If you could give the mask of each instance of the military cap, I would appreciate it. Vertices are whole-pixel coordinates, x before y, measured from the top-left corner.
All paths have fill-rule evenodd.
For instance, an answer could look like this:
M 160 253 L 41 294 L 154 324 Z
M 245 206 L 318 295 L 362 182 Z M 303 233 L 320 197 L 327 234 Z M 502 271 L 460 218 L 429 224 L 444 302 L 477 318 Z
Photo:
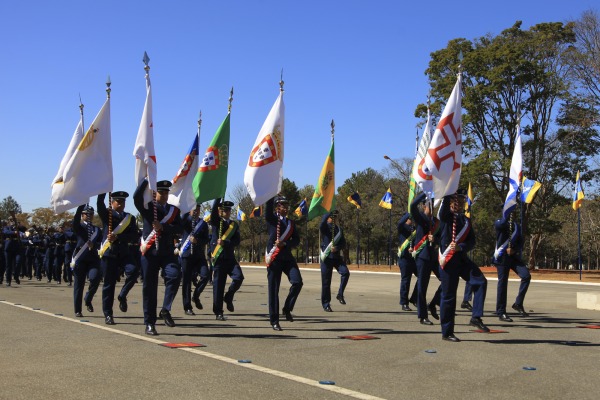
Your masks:
M 337 216 L 339 215 L 339 211 L 338 210 L 334 210 L 330 212 L 330 215 L 333 216 Z
M 129 195 L 127 192 L 123 191 L 117 191 L 111 193 L 111 198 L 114 199 L 125 199 L 130 196 Z
M 226 209 L 231 209 L 234 205 L 235 204 L 231 201 L 223 201 L 219 206 L 219 208 Z
M 456 192 L 455 195 L 458 196 L 467 197 L 467 190 L 463 188 L 459 188 Z
M 289 203 L 288 199 L 284 196 L 276 196 L 274 199 L 274 203 L 277 204 L 289 204 Z
M 83 210 L 82 212 L 86 214 L 94 214 L 94 208 L 88 205 L 86 205 Z
M 167 180 L 157 181 L 157 191 L 169 191 L 172 184 L 170 181 Z

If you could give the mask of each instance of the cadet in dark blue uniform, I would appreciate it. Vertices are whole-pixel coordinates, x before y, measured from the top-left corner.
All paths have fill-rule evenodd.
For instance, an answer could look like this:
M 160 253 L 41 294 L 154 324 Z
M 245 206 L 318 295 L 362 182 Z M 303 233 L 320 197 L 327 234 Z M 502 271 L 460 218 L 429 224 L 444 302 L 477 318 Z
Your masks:
M 66 285 L 71 286 L 73 281 L 72 271 L 70 267 L 71 262 L 73 255 L 74 249 L 77 242 L 77 238 L 72 229 L 69 222 L 64 224 L 65 243 L 64 248 L 64 261 L 63 280 L 68 284 Z
M 4 246 L 5 267 L 6 281 L 6 286 L 11 287 L 11 282 L 14 276 L 15 283 L 20 284 L 19 276 L 20 272 L 18 268 L 17 258 L 19 255 L 21 248 L 21 233 L 15 217 L 11 217 L 8 225 L 3 229 L 4 239 L 5 237 Z
M 523 317 L 528 316 L 524 309 L 523 305 L 524 299 L 530 283 L 531 277 L 529 270 L 523 261 L 521 257 L 523 245 L 523 238 L 520 224 L 507 220 L 504 216 L 495 222 L 496 237 L 496 248 L 492 260 L 497 269 L 498 277 L 497 297 L 496 306 L 496 313 L 501 321 L 508 322 L 514 321 L 506 314 L 508 278 L 511 269 L 521 278 L 518 294 L 512 308 L 518 312 Z
M 267 244 L 267 260 L 268 296 L 270 324 L 274 330 L 281 331 L 282 329 L 279 323 L 279 291 L 282 273 L 286 274 L 291 285 L 282 311 L 287 321 L 293 322 L 292 312 L 303 285 L 302 277 L 295 258 L 292 254 L 292 249 L 300 244 L 300 238 L 293 221 L 287 218 L 289 203 L 285 197 L 279 196 L 267 201 L 265 213 L 269 238 Z
M 42 277 L 43 269 L 43 260 L 45 249 L 44 251 L 43 239 L 42 235 L 38 230 L 33 234 L 32 241 L 32 245 L 34 252 L 33 259 L 34 257 L 34 274 L 37 280 L 37 281 L 41 281 Z M 70 268 L 67 269 L 71 270 Z
M 405 213 L 399 221 L 397 225 L 397 229 L 400 246 L 398 252 L 398 264 L 401 272 L 400 291 L 400 302 L 403 311 L 412 311 L 408 304 L 409 304 L 408 294 L 410 287 L 411 278 L 413 274 L 417 277 L 417 272 L 415 260 L 412 256 L 414 242 L 414 238 L 416 233 L 414 224 L 409 213 Z
M 159 314 L 167 326 L 174 328 L 175 324 L 170 313 L 171 307 L 178 291 L 181 278 L 181 269 L 174 251 L 174 235 L 182 233 L 180 210 L 176 207 L 167 203 L 169 190 L 172 185 L 170 181 L 161 181 L 157 182 L 156 202 L 149 202 L 145 208 L 143 195 L 149 181 L 144 180 L 136 190 L 133 197 L 135 206 L 143 218 L 142 246 L 143 301 L 145 333 L 149 335 L 157 335 L 155 327 L 157 316 L 156 312 L 157 304 L 158 279 L 161 268 L 165 286 L 165 291 L 162 308 Z
M 133 264 L 129 263 L 125 265 L 124 276 L 125 274 L 125 282 L 117 298 L 119 302 L 119 308 L 123 313 L 127 312 L 128 308 L 127 298 L 128 294 L 137 282 L 138 277 L 140 276 L 141 266 L 141 253 L 140 248 L 141 240 L 141 232 L 137 225 L 137 221 L 134 220 L 134 222 L 131 235 L 128 235 L 128 241 L 127 245 L 129 250 Z
M 179 254 L 182 271 L 182 297 L 184 310 L 186 315 L 194 315 L 192 304 L 192 284 L 194 273 L 199 273 L 201 277 L 200 281 L 194 292 L 193 299 L 195 304 L 198 309 L 203 309 L 199 297 L 208 282 L 208 267 L 205 250 L 209 240 L 208 235 L 208 225 L 199 214 L 201 206 L 197 205 L 192 212 L 186 213 L 182 218 L 184 232 L 182 238 Z
M 63 265 L 66 270 L 68 267 L 65 263 L 65 250 L 66 238 L 64 225 L 60 225 L 58 229 L 60 229 L 54 235 L 53 237 L 55 245 L 54 251 L 53 274 L 57 280 L 56 284 L 61 284 L 61 278 L 63 275 Z
M 432 271 L 438 276 L 438 271 L 439 267 L 437 253 L 437 249 L 434 243 L 434 236 L 439 228 L 439 221 L 432 216 L 432 205 L 430 201 L 426 201 L 426 193 L 421 193 L 412 202 L 410 208 L 410 213 L 417 225 L 412 254 L 416 261 L 416 265 L 418 276 L 417 286 L 418 298 L 417 302 L 418 316 L 421 324 L 428 325 L 434 325 L 428 318 L 428 307 L 426 299 L 426 295 Z M 422 211 L 418 208 L 422 204 Z
M 114 297 L 117 279 L 121 270 L 134 270 L 135 266 L 128 244 L 133 236 L 137 239 L 136 223 L 135 219 L 131 214 L 124 211 L 126 199 L 130 194 L 123 191 L 117 191 L 112 193 L 110 198 L 111 208 L 107 209 L 105 202 L 106 193 L 97 196 L 97 204 L 98 214 L 103 224 L 102 241 L 102 246 L 100 250 L 102 274 L 103 278 L 102 301 L 103 310 L 106 325 L 114 325 L 113 311 Z
M 77 208 L 73 221 L 73 229 L 78 239 L 72 260 L 74 280 L 74 308 L 76 317 L 82 317 L 82 297 L 89 312 L 94 312 L 92 302 L 93 298 L 98 288 L 101 277 L 99 269 L 100 265 L 100 259 L 98 255 L 98 250 L 100 247 L 102 236 L 100 229 L 92 224 L 94 212 L 94 208 L 84 205 L 82 205 Z M 88 291 L 83 299 L 83 292 L 87 275 L 89 280 Z
M 44 235 L 44 246 L 45 250 L 44 263 L 44 268 L 46 275 L 47 279 L 47 283 L 51 283 L 54 275 L 54 259 L 55 249 L 56 245 L 54 239 L 54 235 L 56 231 L 54 227 L 48 227 Z M 56 279 L 57 281 L 60 279 Z
M 335 223 L 335 219 L 339 217 L 337 210 L 325 214 L 322 218 L 320 226 L 321 238 L 321 265 L 320 263 L 322 285 L 321 298 L 323 309 L 327 312 L 332 312 L 331 305 L 331 284 L 333 267 L 341 276 L 340 284 L 336 298 L 342 305 L 346 304 L 344 293 L 346 287 L 349 279 L 350 273 L 339 251 L 346 246 L 346 241 L 342 229 Z
M 490 332 L 481 319 L 487 288 L 487 281 L 480 269 L 468 256 L 467 252 L 475 246 L 475 235 L 468 217 L 464 216 L 464 205 L 466 197 L 466 190 L 460 188 L 455 195 L 444 196 L 438 214 L 440 222 L 440 275 L 442 287 L 440 314 L 443 339 L 454 342 L 460 342 L 454 333 L 456 302 L 458 282 L 460 277 L 469 282 L 473 288 L 474 296 L 474 303 L 470 325 L 474 326 L 485 332 Z
M 233 300 L 235 292 L 241 287 L 244 277 L 241 269 L 235 257 L 234 251 L 236 246 L 240 245 L 240 238 L 239 227 L 236 221 L 230 219 L 233 202 L 224 200 L 222 204 L 220 199 L 215 199 L 211 210 L 210 223 L 212 227 L 211 247 L 214 266 L 213 287 L 213 310 L 217 320 L 226 320 L 223 314 L 223 302 L 225 302 L 228 311 L 233 312 L 234 310 Z M 226 294 L 224 294 L 226 281 L 228 275 L 231 277 L 232 281 Z

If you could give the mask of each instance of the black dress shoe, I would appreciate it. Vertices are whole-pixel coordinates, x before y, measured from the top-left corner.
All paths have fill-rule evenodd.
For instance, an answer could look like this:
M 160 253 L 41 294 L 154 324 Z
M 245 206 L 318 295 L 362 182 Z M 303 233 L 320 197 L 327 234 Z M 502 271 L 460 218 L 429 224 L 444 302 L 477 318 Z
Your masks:
M 324 307 L 324 311 L 329 312 L 333 312 L 332 308 L 328 305 L 329 306 Z
M 67 284 L 67 286 L 70 286 L 68 287 L 72 286 L 72 282 L 69 281 Z
M 512 305 L 513 310 L 517 311 L 521 317 L 528 317 L 529 315 L 525 310 L 523 306 L 515 303 L 515 304 Z
M 15 283 L 20 285 L 20 283 L 21 283 L 19 278 L 16 278 L 15 281 Z
M 186 310 L 185 311 L 185 315 L 194 316 L 195 314 L 193 310 L 192 309 L 188 309 Z
M 94 313 L 94 309 L 93 306 L 91 302 L 87 302 L 85 303 L 87 311 L 92 313 L 93 311 Z
M 285 316 L 286 320 L 290 322 L 293 322 L 294 320 L 292 315 L 291 312 L 285 309 L 282 310 L 282 311 Z
M 513 320 L 505 313 L 503 313 L 499 315 L 499 320 L 505 322 L 513 322 Z
M 226 305 L 226 309 L 230 312 L 234 312 L 234 305 L 232 299 L 229 299 L 225 298 L 224 301 Z
M 82 312 L 76 312 L 75 315 L 75 317 L 79 318 L 83 317 L 83 316 Z
M 128 309 L 128 305 L 126 297 L 118 296 L 119 306 L 120 311 L 125 313 Z
M 343 296 L 341 295 L 337 295 L 336 298 L 340 303 L 340 304 L 345 305 L 346 303 L 346 302 Z
M 460 342 L 460 339 L 455 336 L 454 334 L 452 334 L 445 336 L 443 334 L 442 338 L 443 340 L 453 342 Z
M 436 306 L 433 304 L 429 304 L 427 308 L 429 312 L 434 319 L 439 320 L 439 316 L 437 312 Z
M 175 325 L 175 323 L 171 316 L 170 312 L 164 309 L 162 310 L 161 310 L 159 314 L 160 318 L 164 320 L 165 325 L 169 327 L 174 327 Z
M 424 325 L 433 325 L 433 323 L 427 318 L 422 318 L 421 320 L 420 318 L 420 323 Z
M 216 320 L 221 321 L 226 321 L 227 319 L 223 314 L 219 314 L 217 315 L 216 316 Z
M 486 332 L 490 332 L 490 329 L 485 325 L 481 319 L 482 318 L 475 317 L 470 319 L 470 325 L 478 328 L 483 332 L 488 333 Z
M 412 309 L 406 304 L 404 305 L 402 305 L 402 311 L 412 311 Z
M 194 304 L 197 309 L 202 310 L 203 308 L 203 306 L 199 298 L 193 298 L 193 300 Z
M 116 325 L 116 323 L 114 321 L 113 316 L 109 316 L 111 315 L 105 317 L 105 324 L 108 325 Z
M 6 287 L 11 287 L 11 282 L 7 282 L 6 285 Z
M 150 324 L 146 325 L 145 333 L 146 335 L 157 336 L 158 334 L 155 328 L 154 324 Z
M 276 331 L 282 331 L 282 329 L 279 323 L 275 323 L 273 324 L 272 325 L 272 329 Z
M 472 311 L 472 305 L 467 301 L 463 301 L 461 304 L 461 309 L 467 309 L 468 311 Z

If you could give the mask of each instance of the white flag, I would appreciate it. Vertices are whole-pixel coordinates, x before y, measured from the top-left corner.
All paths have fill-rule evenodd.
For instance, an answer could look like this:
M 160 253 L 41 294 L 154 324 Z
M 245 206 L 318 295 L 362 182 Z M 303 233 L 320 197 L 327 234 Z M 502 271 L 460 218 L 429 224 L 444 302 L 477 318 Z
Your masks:
M 281 91 L 260 130 L 249 157 L 248 163 L 244 175 L 244 182 L 251 198 L 255 205 L 261 205 L 280 192 L 283 178 L 284 144 L 284 120 L 285 108 L 283 100 L 283 91 Z
M 199 159 L 199 131 L 198 131 L 190 148 L 185 156 L 181 166 L 172 181 L 173 184 L 169 191 L 168 203 L 176 206 L 183 212 L 191 211 L 196 205 L 196 201 L 192 184 L 196 173 L 198 169 Z
M 458 78 L 442 114 L 441 118 L 434 133 L 427 151 L 424 164 L 431 175 L 433 186 L 433 198 L 440 199 L 447 195 L 454 194 L 458 188 L 461 173 L 462 155 L 462 147 L 461 94 L 461 73 Z
M 144 195 L 144 203 L 145 205 L 152 200 L 152 192 L 157 190 L 156 181 L 157 183 L 157 168 L 153 134 L 152 104 L 151 81 L 147 72 L 146 79 L 147 96 L 136 140 L 133 154 L 136 158 L 135 167 L 135 171 L 136 187 L 140 185 L 147 175 L 149 183 Z
M 64 170 L 67 164 L 75 152 L 78 145 L 83 138 L 84 134 L 83 129 L 83 115 L 79 121 L 66 152 L 62 159 L 57 173 L 51 184 L 51 204 L 57 214 L 71 208 L 78 206 L 78 205 L 69 206 L 68 203 L 63 204 Z M 57 211 L 57 207 L 61 207 L 61 211 Z
M 507 219 L 509 218 L 510 214 L 517 206 L 517 196 L 522 178 L 522 144 L 520 130 L 520 126 L 517 126 L 516 140 L 510 168 L 509 179 L 509 188 L 503 209 L 503 216 Z
M 431 198 L 433 194 L 433 180 L 430 172 L 425 164 L 425 158 L 432 139 L 431 128 L 431 117 L 429 107 L 428 109 L 427 120 L 420 143 L 419 144 L 417 154 L 413 166 L 413 177 L 423 192 L 427 194 L 428 198 Z
M 107 99 L 103 106 L 83 137 L 78 141 L 73 149 L 69 146 L 65 158 L 71 150 L 72 154 L 64 167 L 62 176 L 63 180 L 62 185 L 58 182 L 53 184 L 53 194 L 52 201 L 55 213 L 60 213 L 88 202 L 90 197 L 113 190 L 113 176 L 111 146 L 110 99 Z M 71 143 L 75 142 L 81 128 L 78 126 Z

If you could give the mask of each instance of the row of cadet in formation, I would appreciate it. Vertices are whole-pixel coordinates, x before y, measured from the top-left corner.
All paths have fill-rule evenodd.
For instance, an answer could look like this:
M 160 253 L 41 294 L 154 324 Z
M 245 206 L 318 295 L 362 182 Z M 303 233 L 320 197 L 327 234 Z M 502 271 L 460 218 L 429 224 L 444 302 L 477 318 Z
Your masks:
M 124 274 L 125 281 L 117 297 L 120 311 L 128 311 L 127 296 L 141 273 L 145 334 L 157 335 L 155 324 L 159 316 L 169 328 L 176 325 L 171 315 L 172 304 L 181 285 L 184 311 L 186 315 L 194 315 L 192 303 L 199 309 L 203 308 L 199 297 L 209 282 L 213 284 L 213 311 L 217 320 L 225 321 L 224 304 L 229 312 L 234 312 L 234 296 L 245 278 L 233 251 L 241 243 L 238 222 L 231 219 L 232 202 L 215 199 L 210 217 L 206 221 L 199 216 L 199 207 L 183 215 L 178 208 L 167 202 L 171 181 L 159 181 L 155 200 L 144 205 L 144 193 L 149 183 L 145 180 L 136 190 L 133 196 L 135 206 L 142 216 L 143 224 L 141 236 L 134 217 L 124 210 L 128 193 L 121 191 L 113 192 L 109 200 L 110 207 L 106 207 L 106 194 L 98 195 L 96 208 L 102 228 L 93 225 L 94 208 L 88 205 L 78 206 L 72 224 L 72 230 L 61 227 L 58 232 L 47 231 L 42 233 L 18 227 L 14 219 L 2 228 L 4 257 L 0 257 L 0 267 L 9 287 L 12 280 L 20 285 L 20 277 L 42 279 L 44 273 L 49 282 L 73 284 L 75 316 L 82 317 L 84 303 L 88 312 L 94 312 L 92 300 L 102 282 L 102 308 L 106 324 L 114 325 L 113 307 L 117 283 Z M 287 218 L 289 203 L 285 197 L 277 196 L 266 203 L 266 219 L 269 235 L 267 247 L 269 294 L 269 319 L 273 329 L 282 330 L 279 321 L 279 288 L 282 274 L 287 274 L 291 287 L 282 311 L 287 321 L 293 321 L 292 311 L 303 284 L 299 268 L 291 251 L 300 241 L 294 222 Z M 331 312 L 331 281 L 333 267 L 341 274 L 340 288 L 336 297 L 341 304 L 345 304 L 344 293 L 350 274 L 339 251 L 346 245 L 342 230 L 334 222 L 337 211 L 324 216 L 321 226 L 323 260 L 321 264 L 323 310 Z M 162 305 L 157 317 L 157 295 L 159 274 L 164 281 L 165 291 Z M 231 277 L 231 284 L 225 293 L 227 276 Z M 84 297 L 86 277 L 89 283 Z M 210 255 L 206 256 L 207 244 Z
M 86 204 L 77 207 L 71 230 L 41 233 L 31 232 L 27 237 L 15 224 L 3 226 L 4 244 L 4 257 L 0 257 L 0 267 L 5 271 L 7 287 L 13 278 L 18 285 L 20 276 L 41 280 L 44 272 L 48 281 L 74 283 L 74 300 L 75 316 L 82 317 L 82 301 L 89 312 L 93 312 L 92 300 L 102 280 L 102 307 L 106 324 L 114 325 L 113 308 L 116 283 L 124 273 L 125 281 L 117 298 L 121 312 L 128 310 L 127 295 L 142 273 L 145 334 L 157 335 L 155 325 L 159 316 L 168 327 L 176 325 L 170 313 L 172 304 L 181 285 L 184 314 L 194 315 L 192 303 L 201 310 L 200 295 L 211 280 L 213 284 L 213 312 L 218 320 L 225 320 L 223 305 L 232 313 L 234 296 L 245 278 L 233 252 L 240 242 L 239 225 L 231 218 L 232 202 L 215 199 L 208 222 L 199 216 L 199 207 L 181 216 L 177 207 L 167 203 L 171 182 L 159 181 L 156 201 L 144 204 L 143 193 L 148 184 L 145 180 L 133 195 L 135 205 L 144 220 L 141 237 L 133 216 L 124 211 L 127 192 L 112 192 L 109 209 L 105 206 L 106 194 L 97 197 L 97 209 L 103 228 L 92 225 L 94 209 Z M 454 334 L 457 283 L 461 277 L 467 282 L 465 294 L 461 307 L 473 311 L 470 324 L 485 332 L 490 330 L 481 320 L 488 281 L 466 253 L 475 246 L 475 234 L 469 219 L 463 214 L 466 191 L 460 189 L 457 193 L 443 198 L 437 217 L 433 217 L 431 205 L 422 194 L 415 198 L 410 209 L 398 222 L 399 247 L 398 258 L 401 273 L 400 303 L 404 311 L 411 311 L 409 303 L 415 304 L 420 324 L 432 325 L 428 315 L 441 320 L 442 339 L 454 342 L 460 341 Z M 287 321 L 293 322 L 292 312 L 303 284 L 301 274 L 291 250 L 301 242 L 294 221 L 287 218 L 290 203 L 282 195 L 267 201 L 265 213 L 269 238 L 266 253 L 270 326 L 275 330 L 282 330 L 280 323 L 279 290 L 282 274 L 286 274 L 292 286 L 281 310 Z M 498 290 L 496 312 L 502 322 L 512 322 L 506 311 L 508 274 L 512 268 L 521 278 L 519 293 L 513 307 L 521 316 L 527 316 L 522 304 L 529 285 L 530 275 L 521 258 L 523 240 L 519 224 L 502 218 L 496 222 L 497 240 L 493 261 L 498 271 Z M 322 239 L 321 248 L 322 306 L 325 311 L 331 312 L 331 281 L 334 268 L 340 273 L 341 279 L 336 299 L 345 305 L 344 293 L 350 273 L 339 251 L 346 246 L 343 232 L 336 220 L 337 211 L 323 215 L 320 227 Z M 442 282 L 428 304 L 426 295 L 431 272 Z M 159 274 L 166 284 L 163 303 L 157 317 L 157 295 Z M 412 274 L 418 278 L 410 300 L 408 294 Z M 227 276 L 231 277 L 231 284 L 225 293 Z M 87 294 L 83 295 L 86 278 L 89 282 Z M 179 248 L 175 251 L 175 243 L 180 235 Z M 469 302 L 471 292 L 474 296 L 473 307 Z M 206 257 L 207 244 L 210 256 Z

